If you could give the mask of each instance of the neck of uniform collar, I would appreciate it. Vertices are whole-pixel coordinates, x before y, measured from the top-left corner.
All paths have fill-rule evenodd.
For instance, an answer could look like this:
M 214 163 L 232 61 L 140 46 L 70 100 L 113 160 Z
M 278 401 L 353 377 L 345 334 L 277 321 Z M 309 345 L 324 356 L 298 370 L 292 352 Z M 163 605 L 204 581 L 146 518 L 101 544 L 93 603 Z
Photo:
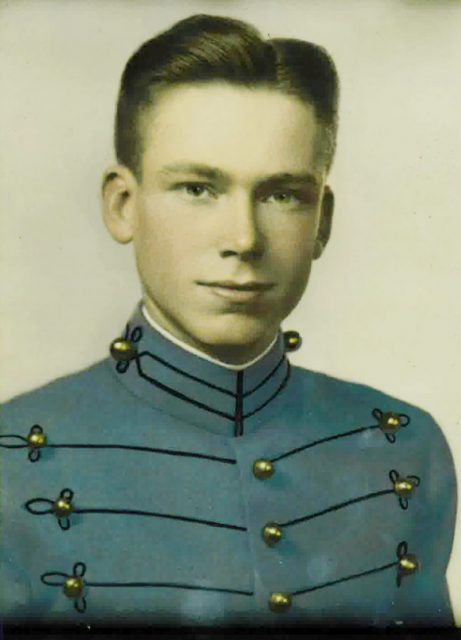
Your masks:
M 228 369 L 232 371 L 241 371 L 255 364 L 271 351 L 277 340 L 279 334 L 276 334 L 270 344 L 256 357 L 242 364 L 232 364 L 224 362 L 207 354 L 177 338 L 158 323 L 154 319 L 149 313 L 144 304 L 141 304 L 141 312 L 148 323 L 153 329 L 175 345 L 196 356 L 204 359 L 214 364 Z
M 246 434 L 267 419 L 267 415 L 278 405 L 289 378 L 290 367 L 286 357 L 283 336 L 280 331 L 271 346 L 256 359 L 236 370 L 189 348 L 152 324 L 147 320 L 140 303 L 126 326 L 122 337 L 131 346 L 132 352 L 130 359 L 119 359 L 111 348 L 113 358 L 109 363 L 115 375 L 133 394 L 147 402 L 155 409 L 168 414 L 173 418 L 192 423 L 216 434 L 231 437 Z

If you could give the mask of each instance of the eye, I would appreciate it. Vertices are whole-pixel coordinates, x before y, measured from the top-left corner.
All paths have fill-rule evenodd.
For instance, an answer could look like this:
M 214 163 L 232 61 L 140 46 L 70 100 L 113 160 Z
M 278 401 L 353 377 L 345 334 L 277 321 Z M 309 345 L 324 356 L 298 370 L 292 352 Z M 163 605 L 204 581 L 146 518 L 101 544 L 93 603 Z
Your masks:
M 263 202 L 269 206 L 276 207 L 280 209 L 287 209 L 294 210 L 311 208 L 317 205 L 318 199 L 318 190 L 307 187 L 298 188 L 288 187 L 282 187 L 272 190 L 267 190 L 266 193 L 261 194 Z
M 175 185 L 175 189 L 185 195 L 191 199 L 198 200 L 203 200 L 214 196 L 210 186 L 204 183 L 192 182 L 184 183 Z
M 281 191 L 283 190 L 273 192 L 267 196 L 264 200 L 266 202 L 272 203 L 280 205 L 288 205 L 299 204 L 302 200 L 298 193 L 289 190 Z

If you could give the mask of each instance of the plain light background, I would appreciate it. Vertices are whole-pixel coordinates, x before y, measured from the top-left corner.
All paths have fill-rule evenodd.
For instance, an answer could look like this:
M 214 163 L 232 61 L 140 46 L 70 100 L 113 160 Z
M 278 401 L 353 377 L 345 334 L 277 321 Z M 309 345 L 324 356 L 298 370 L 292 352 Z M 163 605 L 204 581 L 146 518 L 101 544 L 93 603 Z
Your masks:
M 200 13 L 235 16 L 255 24 L 265 36 L 297 37 L 325 45 L 336 61 L 342 83 L 341 121 L 337 156 L 330 181 L 337 198 L 336 220 L 329 248 L 313 270 L 307 294 L 284 326 L 302 332 L 304 347 L 291 358 L 297 364 L 376 387 L 429 410 L 440 423 L 453 450 L 461 479 L 461 411 L 459 400 L 461 333 L 460 275 L 461 201 L 461 82 L 461 3 L 456 0 L 263 0 L 87 1 L 3 0 L 0 11 L 0 401 L 106 356 L 109 342 L 119 334 L 140 295 L 131 248 L 114 244 L 100 221 L 99 184 L 104 167 L 112 161 L 112 125 L 119 78 L 126 60 L 142 42 L 189 14 Z M 461 625 L 461 517 L 448 575 L 456 618 Z

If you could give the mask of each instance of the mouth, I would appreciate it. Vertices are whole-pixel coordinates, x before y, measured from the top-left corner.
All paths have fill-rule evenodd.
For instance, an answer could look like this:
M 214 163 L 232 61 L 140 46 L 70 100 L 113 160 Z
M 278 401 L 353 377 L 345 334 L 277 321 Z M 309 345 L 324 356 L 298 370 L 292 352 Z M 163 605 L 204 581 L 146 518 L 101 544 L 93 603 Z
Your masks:
M 254 281 L 250 281 L 239 283 L 234 281 L 226 280 L 224 281 L 212 281 L 208 282 L 204 281 L 197 281 L 197 284 L 204 286 L 221 288 L 234 290 L 241 291 L 263 291 L 268 290 L 274 287 L 274 283 L 269 283 Z
M 231 301 L 243 303 L 253 301 L 275 286 L 275 283 L 254 281 L 238 282 L 227 280 L 222 281 L 197 281 L 198 285 L 208 288 L 213 294 Z

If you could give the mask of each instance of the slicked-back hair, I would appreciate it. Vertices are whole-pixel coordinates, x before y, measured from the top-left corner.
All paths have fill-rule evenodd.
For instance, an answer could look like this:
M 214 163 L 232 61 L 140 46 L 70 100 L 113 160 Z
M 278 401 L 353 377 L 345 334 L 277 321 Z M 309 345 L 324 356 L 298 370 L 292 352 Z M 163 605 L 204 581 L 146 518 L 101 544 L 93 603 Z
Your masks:
M 166 89 L 179 85 L 219 81 L 245 87 L 274 89 L 287 95 L 292 95 L 313 106 L 321 133 L 316 149 L 327 169 L 331 166 L 335 150 L 338 119 L 338 103 L 339 83 L 334 63 L 324 48 L 306 41 L 280 38 L 264 40 L 255 28 L 240 20 L 200 14 L 182 20 L 166 31 L 144 43 L 129 59 L 122 75 L 117 106 L 115 126 L 115 149 L 118 162 L 128 167 L 138 179 L 142 179 L 142 160 L 144 149 L 142 122 L 143 116 L 155 107 L 156 98 Z

